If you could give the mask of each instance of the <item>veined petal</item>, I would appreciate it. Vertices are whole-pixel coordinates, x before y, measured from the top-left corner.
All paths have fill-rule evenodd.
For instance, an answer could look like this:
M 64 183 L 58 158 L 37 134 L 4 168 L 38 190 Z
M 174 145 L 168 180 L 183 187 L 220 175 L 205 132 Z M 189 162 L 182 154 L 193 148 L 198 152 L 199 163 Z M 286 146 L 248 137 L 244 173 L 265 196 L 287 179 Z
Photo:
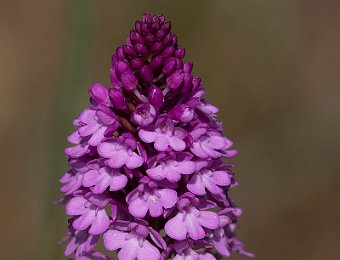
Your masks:
M 102 209 L 98 211 L 93 221 L 90 230 L 89 228 L 89 233 L 93 235 L 98 235 L 104 233 L 108 228 L 110 224 L 110 220 L 105 210 L 106 209 Z
M 116 230 L 114 230 L 111 229 L 106 232 L 105 232 L 103 237 L 104 243 L 105 248 L 110 251 L 113 251 L 123 247 L 126 242 L 126 234 L 127 233 Z
M 154 132 L 149 131 L 141 129 L 139 132 L 139 136 L 144 142 L 149 143 L 155 142 L 155 141 L 157 134 Z
M 83 197 L 75 197 L 71 199 L 66 206 L 66 214 L 69 215 L 80 215 L 84 214 L 87 210 L 85 207 L 85 203 L 88 201 Z
M 145 239 L 141 248 L 140 246 L 137 250 L 137 259 L 140 260 L 159 260 L 160 258 L 160 254 L 159 250 L 148 241 L 146 240 Z
M 184 218 L 183 213 L 178 213 L 177 215 L 168 221 L 165 225 L 164 229 L 167 235 L 174 239 L 179 240 L 183 240 L 186 238 L 187 230 L 186 224 Z

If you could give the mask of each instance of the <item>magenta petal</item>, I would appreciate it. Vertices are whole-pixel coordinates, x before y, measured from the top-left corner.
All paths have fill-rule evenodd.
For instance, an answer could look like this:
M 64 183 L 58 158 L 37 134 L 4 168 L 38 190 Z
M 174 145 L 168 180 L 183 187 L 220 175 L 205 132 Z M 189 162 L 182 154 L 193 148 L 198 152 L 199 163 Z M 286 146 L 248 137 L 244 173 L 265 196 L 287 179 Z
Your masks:
M 231 255 L 228 246 L 228 242 L 224 232 L 223 228 L 219 228 L 215 230 L 214 229 L 214 234 L 213 238 L 214 238 L 213 242 L 214 246 L 218 252 L 219 253 L 223 256 L 225 256 L 227 257 Z
M 123 247 L 126 242 L 126 233 L 116 230 L 111 230 L 111 229 L 106 232 L 105 233 L 103 237 L 104 241 L 104 245 L 107 250 L 112 251 L 116 250 Z
M 157 197 L 153 195 L 152 197 L 151 195 L 147 201 L 147 208 L 148 206 L 150 216 L 155 217 L 159 217 L 163 212 L 163 210 L 162 205 L 160 201 Z
M 66 214 L 69 215 L 80 215 L 84 214 L 87 210 L 85 207 L 85 203 L 88 201 L 85 198 L 81 197 L 75 197 L 71 199 L 66 206 Z
M 187 232 L 187 228 L 185 223 L 183 214 L 182 213 L 178 213 L 175 217 L 169 220 L 165 225 L 164 229 L 167 235 L 174 239 L 179 240 L 184 240 L 186 237 Z
M 143 245 L 142 247 L 138 248 L 137 253 L 137 259 L 140 260 L 157 260 L 161 259 L 159 250 L 148 241 L 146 240 L 144 240 Z
M 104 134 L 106 130 L 106 127 L 100 127 L 97 131 L 93 133 L 92 137 L 88 140 L 88 143 L 92 146 L 96 146 L 100 144 L 104 137 Z
M 84 174 L 82 183 L 84 187 L 90 187 L 94 185 L 95 185 L 98 174 L 98 170 L 91 170 L 89 171 Z
M 196 171 L 195 170 L 196 166 L 194 162 L 190 161 L 182 161 L 184 162 L 179 162 L 177 167 L 175 168 L 182 174 L 191 174 Z
M 97 235 L 103 233 L 108 229 L 110 222 L 110 220 L 108 216 L 105 211 L 105 209 L 102 209 L 98 211 L 92 223 L 89 233 L 93 235 Z
M 146 172 L 152 179 L 157 180 L 162 180 L 165 176 L 164 177 L 164 172 L 161 165 L 158 166 L 154 168 L 147 169 Z

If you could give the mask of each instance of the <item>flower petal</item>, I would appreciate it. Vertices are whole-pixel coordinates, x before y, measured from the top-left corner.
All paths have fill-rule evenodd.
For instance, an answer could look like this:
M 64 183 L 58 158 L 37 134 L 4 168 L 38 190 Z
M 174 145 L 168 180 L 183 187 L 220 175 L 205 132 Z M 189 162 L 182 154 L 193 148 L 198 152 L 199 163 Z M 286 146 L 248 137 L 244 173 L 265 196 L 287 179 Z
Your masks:
M 138 240 L 133 238 L 134 239 L 130 239 L 127 243 L 126 242 L 118 254 L 118 259 L 121 260 L 135 260 L 137 256 L 137 251 L 139 247 L 138 242 Z M 140 260 L 142 259 L 137 259 Z
M 152 260 L 159 260 L 160 258 L 160 254 L 159 250 L 148 241 L 144 239 L 143 246 L 138 248 L 137 251 L 137 259 L 140 260 L 147 260 L 145 259 Z
M 198 218 L 198 222 L 203 226 L 210 229 L 215 229 L 219 227 L 219 217 L 217 214 L 217 213 L 210 211 L 200 211 L 200 214 Z
M 105 232 L 108 228 L 110 224 L 110 220 L 105 210 L 106 209 L 102 209 L 98 211 L 93 221 L 90 230 L 89 228 L 89 233 L 93 235 L 98 235 Z
M 202 182 L 202 178 L 200 174 L 195 174 L 189 181 L 187 185 L 188 190 L 192 192 L 193 194 L 198 195 L 205 195 L 206 193 L 204 184 Z
M 159 192 L 161 195 L 161 202 L 163 207 L 166 208 L 170 208 L 174 206 L 177 202 L 178 201 L 177 192 L 175 190 L 169 189 L 163 189 L 159 190 Z
M 139 136 L 142 140 L 143 141 L 147 143 L 151 143 L 156 141 L 155 140 L 157 135 L 155 132 L 148 131 L 141 129 L 139 132 Z
M 141 218 L 145 217 L 146 214 L 148 210 L 148 208 L 145 201 L 139 198 L 137 198 L 131 202 L 128 207 L 129 211 L 134 217 Z
M 185 223 L 183 214 L 182 213 L 178 213 L 175 217 L 169 220 L 165 225 L 164 229 L 167 235 L 174 239 L 179 240 L 184 240 L 186 237 L 187 232 L 187 228 Z
M 66 206 L 66 214 L 69 215 L 80 215 L 84 214 L 87 210 L 85 207 L 85 203 L 88 201 L 83 197 L 75 197 L 71 199 Z
M 113 251 L 123 247 L 126 242 L 126 233 L 117 230 L 113 230 L 111 229 L 106 232 L 105 232 L 103 237 L 104 243 L 105 248 L 110 251 Z

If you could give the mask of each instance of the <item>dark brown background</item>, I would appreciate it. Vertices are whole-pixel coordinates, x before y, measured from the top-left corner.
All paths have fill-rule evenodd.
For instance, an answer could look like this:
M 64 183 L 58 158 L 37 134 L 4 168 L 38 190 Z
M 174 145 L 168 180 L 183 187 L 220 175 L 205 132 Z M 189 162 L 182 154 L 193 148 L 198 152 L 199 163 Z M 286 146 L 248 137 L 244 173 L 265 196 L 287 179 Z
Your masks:
M 233 191 L 233 196 L 244 210 L 239 234 L 247 249 L 255 253 L 260 260 L 329 260 L 340 259 L 340 194 L 339 190 L 340 110 L 340 2 L 336 0 L 276 1 L 241 1 L 237 0 L 193 1 L 94 1 L 2 0 L 0 10 L 0 102 L 1 106 L 0 151 L 1 180 L 0 199 L 1 203 L 0 216 L 0 259 L 63 259 L 63 250 L 55 243 L 64 236 L 66 219 L 61 208 L 51 203 L 59 197 L 57 180 L 66 171 L 66 162 L 63 153 L 66 135 L 72 131 L 71 121 L 87 103 L 87 89 L 93 81 L 109 84 L 110 56 L 118 45 L 124 42 L 131 26 L 145 12 L 163 12 L 173 23 L 173 31 L 178 34 L 180 44 L 188 50 L 186 60 L 195 62 L 195 74 L 201 76 L 207 89 L 207 98 L 220 108 L 220 119 L 225 123 L 225 132 L 235 143 L 240 152 L 235 162 L 237 175 L 241 185 Z M 242 259 L 235 255 L 232 259 Z

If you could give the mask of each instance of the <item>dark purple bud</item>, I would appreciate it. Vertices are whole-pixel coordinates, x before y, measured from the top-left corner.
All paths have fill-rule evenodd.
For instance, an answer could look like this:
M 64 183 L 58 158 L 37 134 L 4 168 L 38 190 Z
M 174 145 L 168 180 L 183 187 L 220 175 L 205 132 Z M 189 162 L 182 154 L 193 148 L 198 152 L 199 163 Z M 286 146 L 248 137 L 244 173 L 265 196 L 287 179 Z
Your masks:
M 149 66 L 145 65 L 139 70 L 139 74 L 141 78 L 145 83 L 149 83 L 152 82 L 153 78 L 153 74 L 151 68 Z
M 144 37 L 146 41 L 146 43 L 150 44 L 154 43 L 155 39 L 155 37 L 150 33 L 149 33 Z
M 201 78 L 197 77 L 193 77 L 193 82 L 192 80 L 193 86 L 193 87 L 192 91 L 194 92 L 198 90 L 201 85 Z
M 193 63 L 189 62 L 188 62 L 184 64 L 183 68 L 183 72 L 187 73 L 191 73 L 193 68 Z
M 121 87 L 121 83 L 119 79 L 118 78 L 116 70 L 117 69 L 113 66 L 111 66 L 110 71 L 110 76 L 111 84 L 115 87 Z
M 160 68 L 163 64 L 164 59 L 160 56 L 156 56 L 155 58 L 154 56 L 149 65 L 150 68 L 154 70 L 155 69 L 156 69 Z
M 148 104 L 141 104 L 137 106 L 133 113 L 131 117 L 131 120 L 136 124 L 142 126 L 146 126 L 152 123 L 154 120 L 156 116 L 156 110 L 152 105 Z
M 141 58 L 135 58 L 130 61 L 130 65 L 132 69 L 137 70 L 142 67 L 145 64 L 145 60 Z
M 151 104 L 157 108 L 159 108 L 163 106 L 164 102 L 164 97 L 161 89 L 160 89 L 156 87 L 151 87 L 149 90 L 148 94 L 148 98 Z
M 143 38 L 140 34 L 135 31 L 131 31 L 130 36 L 132 40 L 133 41 L 137 43 L 143 44 L 144 43 L 144 39 Z
M 130 65 L 126 62 L 121 60 L 119 60 L 116 64 L 117 69 L 120 74 L 122 74 L 126 71 L 130 69 L 129 66 Z
M 147 56 L 149 52 L 145 45 L 138 43 L 135 45 L 135 48 L 136 52 L 144 56 Z
M 122 110 L 126 108 L 127 106 L 127 102 L 126 104 L 125 98 L 123 94 L 123 93 L 118 90 L 114 89 L 110 89 L 109 92 L 109 97 L 114 107 L 120 110 Z
M 172 40 L 172 34 L 170 33 L 168 33 L 164 38 L 162 42 L 164 46 L 167 46 Z
M 141 33 L 141 22 L 140 21 L 136 21 L 135 26 L 136 31 L 139 33 Z
M 176 66 L 176 60 L 172 58 L 170 58 L 166 60 L 162 69 L 162 72 L 167 75 L 169 75 L 175 70 Z
M 179 48 L 179 49 L 175 51 L 175 57 L 179 59 L 183 59 L 185 55 L 185 49 L 183 48 Z
M 171 110 L 169 114 L 170 118 L 175 119 L 173 120 L 184 122 L 182 123 L 187 123 L 191 121 L 194 117 L 194 110 L 187 105 L 183 104 L 178 106 L 177 106 Z
M 169 46 L 171 47 L 167 47 L 162 54 L 162 56 L 165 60 L 166 59 L 173 56 L 175 49 L 175 47 L 173 46 Z
M 174 90 L 178 89 L 181 85 L 183 81 L 184 73 L 183 75 L 182 71 L 175 71 L 171 76 L 167 78 L 167 85 L 170 89 Z
M 141 26 L 141 32 L 146 33 L 150 32 L 149 31 L 149 30 L 148 26 L 144 23 L 142 23 Z
M 91 87 L 90 86 L 89 93 L 91 97 L 96 103 L 97 104 L 109 105 L 110 101 L 109 102 L 108 90 L 105 86 L 99 83 L 94 83 Z
M 174 35 L 172 37 L 172 45 L 176 45 L 177 43 L 177 37 L 178 36 Z
M 124 53 L 122 47 L 118 47 L 116 50 L 116 54 L 119 60 L 120 59 L 125 59 Z
M 126 71 L 123 75 L 122 73 L 121 79 L 123 86 L 127 91 L 132 91 L 137 88 L 138 82 L 138 81 L 136 77 L 133 72 L 129 71 Z
M 160 28 L 160 25 L 157 23 L 153 23 L 150 28 L 150 30 L 153 34 L 154 33 Z
M 129 57 L 135 57 L 136 55 L 135 51 L 133 47 L 128 45 L 124 45 L 123 47 L 123 51 L 126 56 Z
M 163 49 L 163 44 L 160 42 L 156 42 L 152 45 L 151 50 L 152 52 L 158 54 L 156 53 L 160 53 Z
M 191 90 L 192 85 L 193 77 L 192 75 L 188 73 L 184 73 L 184 81 L 182 89 L 182 92 L 187 92 L 190 88 Z
M 161 40 L 165 37 L 165 32 L 162 30 L 158 30 L 155 35 L 155 38 Z
M 170 22 L 166 22 L 166 24 L 165 22 L 161 29 L 165 31 L 165 32 L 169 32 L 171 29 L 171 23 Z
M 183 60 L 179 59 L 176 59 L 176 70 L 182 70 L 183 68 Z

